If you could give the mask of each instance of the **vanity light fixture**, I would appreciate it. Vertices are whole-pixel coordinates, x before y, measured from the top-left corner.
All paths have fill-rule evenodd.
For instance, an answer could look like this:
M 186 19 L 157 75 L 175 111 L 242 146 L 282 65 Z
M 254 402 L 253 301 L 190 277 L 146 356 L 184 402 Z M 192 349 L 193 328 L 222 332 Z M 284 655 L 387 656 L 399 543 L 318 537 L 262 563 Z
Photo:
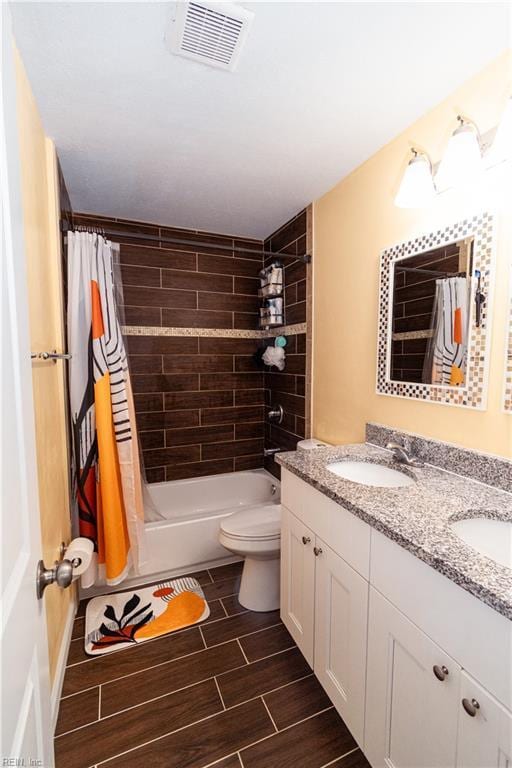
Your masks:
M 462 186 L 474 180 L 483 168 L 482 157 L 482 145 L 480 136 L 477 126 L 471 121 L 459 115 L 457 119 L 460 123 L 451 136 L 435 177 L 437 189 L 444 190 Z
M 428 205 L 434 198 L 436 194 L 436 189 L 434 184 L 431 161 L 427 154 L 412 148 L 413 157 L 409 161 L 401 181 L 399 189 L 394 201 L 396 206 L 402 208 L 419 208 Z

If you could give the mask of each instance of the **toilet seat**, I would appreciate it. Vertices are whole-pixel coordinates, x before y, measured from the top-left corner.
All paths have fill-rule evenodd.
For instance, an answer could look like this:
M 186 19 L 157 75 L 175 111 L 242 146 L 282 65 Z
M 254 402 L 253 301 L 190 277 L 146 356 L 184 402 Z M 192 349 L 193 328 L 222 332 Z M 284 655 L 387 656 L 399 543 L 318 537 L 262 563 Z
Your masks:
M 234 540 L 269 541 L 280 539 L 281 513 L 281 504 L 269 504 L 247 508 L 234 513 L 223 519 L 220 525 L 221 532 L 227 537 Z

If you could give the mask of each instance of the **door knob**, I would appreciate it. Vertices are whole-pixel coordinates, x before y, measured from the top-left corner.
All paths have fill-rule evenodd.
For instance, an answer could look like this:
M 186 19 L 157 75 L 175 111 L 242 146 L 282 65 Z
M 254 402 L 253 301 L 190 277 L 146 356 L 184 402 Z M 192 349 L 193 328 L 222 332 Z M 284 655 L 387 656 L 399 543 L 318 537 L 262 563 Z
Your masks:
M 434 664 L 433 669 L 434 674 L 439 681 L 444 681 L 446 677 L 449 673 L 449 671 L 446 666 L 442 665 L 443 666 L 435 665 Z
M 36 590 L 38 599 L 41 599 L 46 587 L 55 582 L 61 588 L 69 587 L 73 580 L 73 569 L 82 563 L 79 557 L 72 561 L 68 559 L 63 559 L 56 561 L 53 568 L 46 568 L 42 559 L 37 564 L 36 583 Z
M 323 552 L 322 548 L 318 547 L 315 546 L 313 549 L 315 556 L 319 557 L 318 556 Z
M 476 716 L 477 712 L 480 707 L 479 702 L 474 698 L 470 700 L 466 698 L 462 698 L 462 705 L 465 711 L 469 716 L 474 717 Z
M 311 542 L 311 538 L 310 537 L 302 536 L 302 541 L 303 545 L 306 545 L 310 543 Z

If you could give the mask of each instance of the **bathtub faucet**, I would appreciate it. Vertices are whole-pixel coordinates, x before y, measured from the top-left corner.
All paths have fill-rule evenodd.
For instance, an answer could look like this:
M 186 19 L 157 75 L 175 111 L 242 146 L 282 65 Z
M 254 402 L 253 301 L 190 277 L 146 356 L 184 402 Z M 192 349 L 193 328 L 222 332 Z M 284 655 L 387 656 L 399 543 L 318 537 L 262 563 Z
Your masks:
M 273 456 L 281 451 L 282 449 L 278 447 L 274 448 L 264 448 L 264 457 L 269 457 Z

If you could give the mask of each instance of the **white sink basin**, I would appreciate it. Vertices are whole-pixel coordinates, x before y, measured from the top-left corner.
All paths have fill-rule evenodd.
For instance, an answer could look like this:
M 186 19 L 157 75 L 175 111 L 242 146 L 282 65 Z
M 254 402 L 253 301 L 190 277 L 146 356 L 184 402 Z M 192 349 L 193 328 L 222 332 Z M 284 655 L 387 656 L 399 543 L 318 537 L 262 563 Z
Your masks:
M 326 468 L 338 476 L 366 486 L 387 487 L 404 487 L 412 485 L 416 482 L 414 479 L 403 473 L 386 466 L 367 462 L 355 461 L 340 461 L 328 464 Z
M 480 517 L 451 522 L 451 527 L 456 535 L 475 550 L 502 565 L 512 568 L 512 522 L 489 519 Z

